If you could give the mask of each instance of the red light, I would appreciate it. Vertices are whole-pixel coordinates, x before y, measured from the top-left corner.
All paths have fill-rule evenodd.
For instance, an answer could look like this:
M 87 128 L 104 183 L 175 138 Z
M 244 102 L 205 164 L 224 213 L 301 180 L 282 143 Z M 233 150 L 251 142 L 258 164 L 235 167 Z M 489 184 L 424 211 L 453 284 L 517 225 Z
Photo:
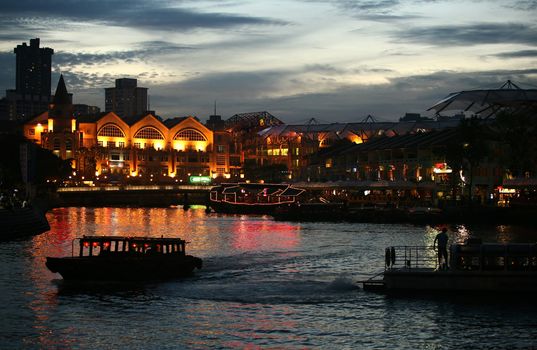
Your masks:
M 133 243 L 132 246 L 134 248 L 138 247 L 137 246 L 136 243 Z
M 98 242 L 93 242 L 93 247 L 97 247 L 98 246 Z
M 147 248 L 149 247 L 149 244 L 144 244 L 144 247 Z
M 84 244 L 84 247 L 89 247 L 89 242 L 84 242 L 83 246 Z
M 104 247 L 107 247 L 111 244 L 108 242 L 104 242 L 103 246 L 104 244 Z

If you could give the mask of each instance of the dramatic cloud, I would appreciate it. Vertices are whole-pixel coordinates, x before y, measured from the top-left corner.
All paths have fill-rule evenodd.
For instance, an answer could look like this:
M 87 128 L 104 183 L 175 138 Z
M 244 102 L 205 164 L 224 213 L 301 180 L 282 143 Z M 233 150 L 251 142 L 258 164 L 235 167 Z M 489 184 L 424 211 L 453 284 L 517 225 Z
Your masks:
M 537 58 L 537 50 L 518 50 L 520 51 L 504 52 L 493 55 L 496 57 L 503 58 Z
M 0 91 L 15 87 L 15 46 L 32 38 L 41 38 L 41 47 L 53 47 L 53 89 L 61 72 L 65 76 L 68 88 L 76 102 L 104 107 L 104 88 L 113 86 L 115 79 L 125 77 L 138 79 L 138 85 L 149 88 L 151 107 L 164 117 L 192 114 L 204 119 L 212 112 L 215 99 L 220 113 L 225 117 L 242 112 L 267 110 L 287 121 L 300 121 L 313 117 L 329 121 L 355 121 L 369 114 L 381 119 L 395 120 L 408 112 L 422 112 L 449 93 L 457 90 L 499 86 L 508 78 L 520 85 L 535 82 L 534 66 L 537 46 L 536 1 L 520 0 L 359 0 L 294 0 L 272 1 L 198 0 L 3 0 L 0 12 L 0 63 L 4 68 L 0 73 Z
M 534 45 L 537 41 L 537 26 L 520 23 L 479 23 L 470 25 L 458 25 L 422 27 L 415 27 L 392 33 L 395 38 L 409 42 L 431 44 L 437 46 L 463 46 L 485 44 L 503 44 L 507 43 L 514 44 L 525 44 Z
M 152 105 L 159 106 L 158 111 L 165 117 L 194 114 L 204 121 L 212 112 L 213 104 L 216 99 L 219 112 L 226 118 L 237 113 L 267 110 L 286 122 L 300 122 L 312 117 L 330 122 L 343 121 L 358 121 L 370 114 L 381 120 L 395 120 L 403 116 L 405 112 L 414 112 L 426 114 L 429 107 L 452 92 L 471 89 L 499 88 L 508 78 L 522 87 L 528 88 L 537 83 L 537 69 L 526 70 L 499 70 L 480 72 L 456 72 L 442 71 L 431 74 L 394 78 L 384 84 L 362 85 L 344 85 L 329 93 L 305 93 L 269 98 L 270 92 L 279 90 L 288 73 L 284 71 L 276 71 L 253 74 L 243 73 L 233 73 L 196 78 L 177 84 L 150 87 Z
M 206 13 L 173 6 L 167 1 L 121 0 L 49 0 L 45 1 L 23 0 L 4 0 L 2 6 L 2 12 L 7 19 L 11 15 L 28 17 L 61 18 L 73 21 L 84 21 L 103 24 L 159 30 L 189 30 L 197 28 L 222 28 L 246 25 L 280 25 L 285 23 L 281 21 L 257 17 L 243 16 L 224 13 Z
M 125 51 L 109 52 L 101 54 L 81 53 L 57 52 L 54 57 L 54 62 L 60 66 L 91 65 L 97 65 L 112 61 L 122 61 L 145 60 L 164 54 L 175 53 L 192 50 L 194 49 L 193 47 L 181 46 L 161 41 L 153 41 L 149 42 L 143 42 L 138 45 L 139 49 Z

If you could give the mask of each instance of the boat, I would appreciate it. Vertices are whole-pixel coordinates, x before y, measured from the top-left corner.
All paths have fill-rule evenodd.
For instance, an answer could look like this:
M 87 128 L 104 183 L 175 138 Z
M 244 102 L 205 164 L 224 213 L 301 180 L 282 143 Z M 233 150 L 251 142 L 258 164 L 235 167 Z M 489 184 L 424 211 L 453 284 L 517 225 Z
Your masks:
M 10 240 L 37 235 L 50 230 L 50 227 L 45 215 L 42 211 L 35 207 L 31 206 L 22 207 L 0 208 L 0 226 L 2 229 L 0 235 L 0 241 Z
M 272 215 L 276 221 L 312 221 L 319 222 L 321 221 L 326 222 L 343 221 L 346 217 L 346 207 L 345 203 L 337 202 L 320 202 L 310 203 L 294 202 L 296 203 L 287 204 L 276 208 Z
M 191 275 L 195 268 L 202 269 L 202 259 L 190 255 L 186 255 L 185 251 L 186 241 L 179 238 L 128 237 L 116 236 L 84 236 L 73 240 L 72 247 L 73 251 L 71 257 L 46 257 L 46 265 L 49 270 L 62 276 L 64 280 L 95 281 L 137 281 L 160 280 L 182 277 Z
M 209 205 L 211 209 L 218 213 L 245 214 L 262 214 L 271 215 L 279 207 L 296 202 L 298 197 L 306 191 L 303 189 L 297 188 L 289 184 L 271 184 L 249 183 L 227 183 L 213 188 L 210 192 L 209 201 Z
M 385 270 L 378 275 L 362 282 L 364 290 L 396 292 L 438 292 L 442 291 L 461 292 L 537 292 L 537 243 L 511 243 L 507 244 L 493 243 L 483 243 L 478 239 L 470 239 L 462 244 L 454 244 L 450 246 L 449 259 L 449 268 L 440 268 L 436 261 L 436 254 L 430 247 L 414 246 L 388 247 L 385 252 Z M 382 275 L 382 279 L 377 278 Z

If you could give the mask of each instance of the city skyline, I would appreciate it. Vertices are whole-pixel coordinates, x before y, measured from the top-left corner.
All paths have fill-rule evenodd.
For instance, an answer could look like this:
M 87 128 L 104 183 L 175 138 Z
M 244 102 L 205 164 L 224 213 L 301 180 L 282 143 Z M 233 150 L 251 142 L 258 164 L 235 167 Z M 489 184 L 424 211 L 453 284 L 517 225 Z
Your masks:
M 40 37 L 42 46 L 54 48 L 52 86 L 57 83 L 61 71 L 76 102 L 104 107 L 104 88 L 113 86 L 116 78 L 136 78 L 139 85 L 149 88 L 150 107 L 163 117 L 194 115 L 204 120 L 211 113 L 217 100 L 218 113 L 226 117 L 236 113 L 266 110 L 288 123 L 301 122 L 313 117 L 326 122 L 346 122 L 359 120 L 370 114 L 381 120 L 396 120 L 407 112 L 424 113 L 426 109 L 449 93 L 464 89 L 497 88 L 509 78 L 524 88 L 537 86 L 537 27 L 534 23 L 537 1 L 453 1 L 431 0 L 400 1 L 392 0 L 366 1 L 289 1 L 265 2 L 233 1 L 157 1 L 149 5 L 142 1 L 66 1 L 56 0 L 36 4 L 29 0 L 17 1 L 8 0 L 3 7 L 0 40 L 0 63 L 5 67 L 0 76 L 0 91 L 15 88 L 15 46 L 32 38 Z

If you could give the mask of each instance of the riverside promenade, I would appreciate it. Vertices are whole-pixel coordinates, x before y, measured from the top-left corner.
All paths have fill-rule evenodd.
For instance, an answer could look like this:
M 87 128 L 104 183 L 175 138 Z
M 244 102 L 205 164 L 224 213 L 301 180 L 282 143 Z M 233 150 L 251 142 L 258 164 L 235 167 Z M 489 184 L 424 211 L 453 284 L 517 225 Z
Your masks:
M 161 207 L 173 205 L 207 205 L 210 190 L 213 186 L 193 185 L 143 185 L 139 186 L 129 185 L 124 186 L 77 187 L 61 187 L 57 189 L 54 206 L 58 207 L 62 206 L 66 207 L 71 206 L 122 206 L 126 205 L 137 206 L 152 206 Z

